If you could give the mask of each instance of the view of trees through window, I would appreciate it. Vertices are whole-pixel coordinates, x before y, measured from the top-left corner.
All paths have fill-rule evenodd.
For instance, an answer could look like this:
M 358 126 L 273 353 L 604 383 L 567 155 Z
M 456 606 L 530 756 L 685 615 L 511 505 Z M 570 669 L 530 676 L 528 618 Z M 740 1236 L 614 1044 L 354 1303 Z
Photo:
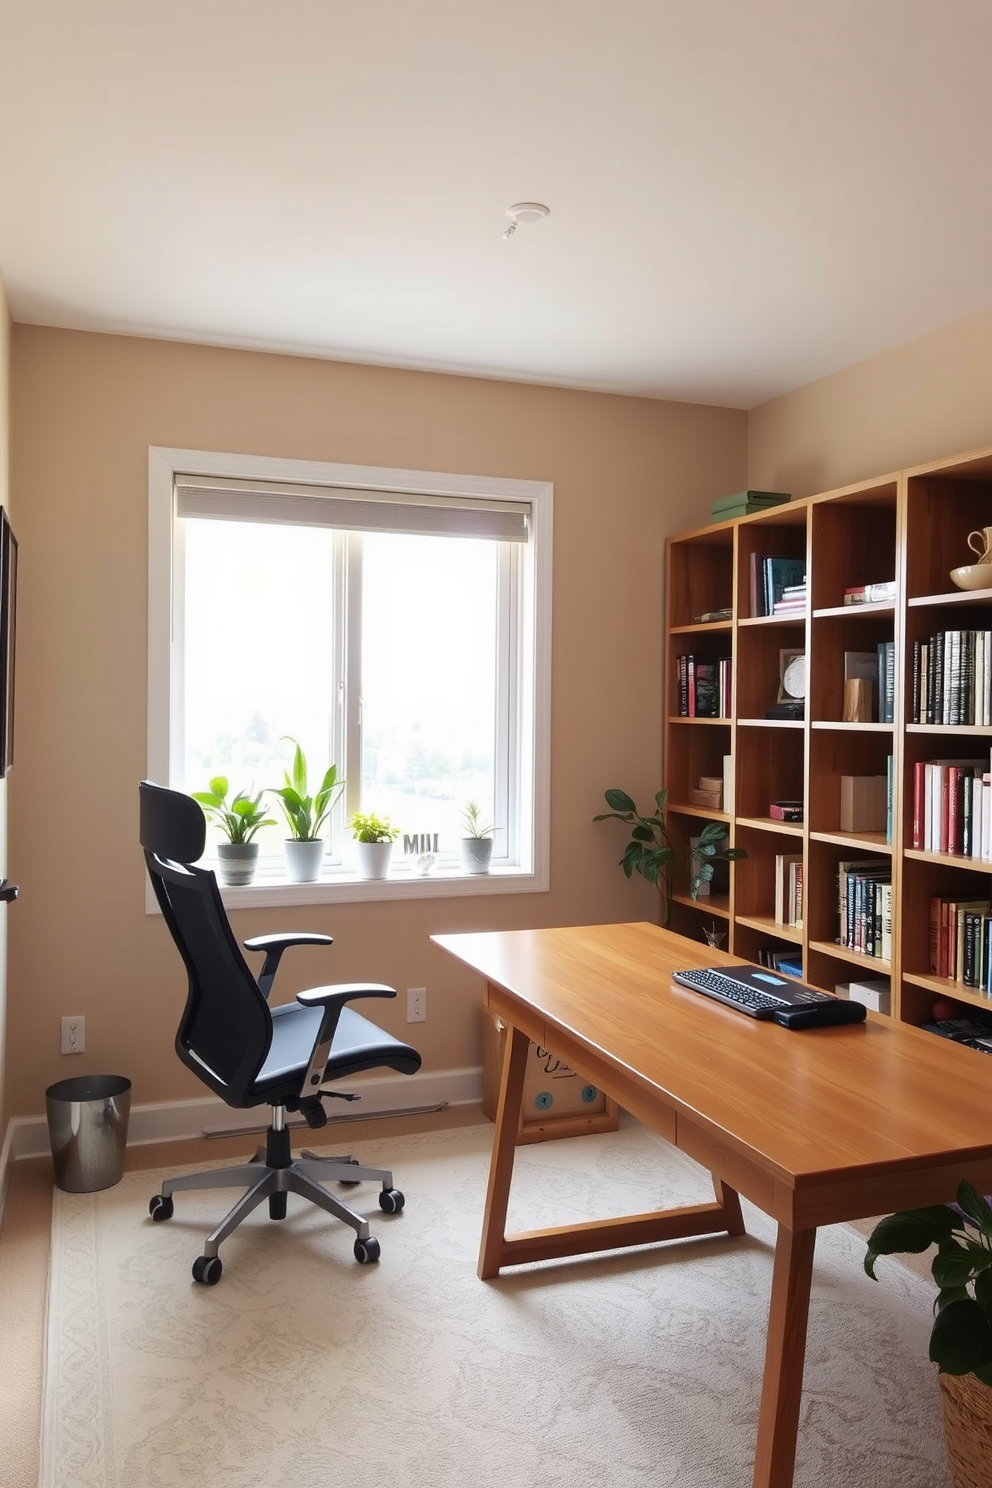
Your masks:
M 479 800 L 487 821 L 492 821 L 496 761 L 498 543 L 480 539 L 372 533 L 348 539 L 328 529 L 198 518 L 184 522 L 184 787 L 202 790 L 211 776 L 226 774 L 233 790 L 279 786 L 294 750 L 284 736 L 299 740 L 307 757 L 311 793 L 332 761 L 349 781 L 348 806 L 388 816 L 405 836 L 437 835 L 441 851 L 456 851 L 465 802 Z M 336 659 L 345 655 L 335 623 L 360 628 L 361 683 L 340 673 Z M 352 604 L 343 607 L 334 593 L 335 543 L 349 546 Z M 361 758 L 345 759 L 341 709 L 360 720 Z M 267 798 L 279 823 L 259 835 L 263 853 L 276 853 L 286 830 L 276 798 Z M 332 838 L 332 855 L 346 857 L 351 838 L 341 831 L 345 818 L 343 801 Z

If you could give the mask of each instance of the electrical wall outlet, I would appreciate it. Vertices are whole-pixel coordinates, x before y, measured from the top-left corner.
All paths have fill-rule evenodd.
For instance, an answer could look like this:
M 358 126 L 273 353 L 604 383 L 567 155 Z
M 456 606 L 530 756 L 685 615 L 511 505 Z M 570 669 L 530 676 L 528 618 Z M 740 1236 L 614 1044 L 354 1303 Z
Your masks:
M 426 1007 L 426 987 L 407 988 L 407 1021 L 411 1023 L 426 1021 L 427 1016 Z
M 81 1015 L 65 1016 L 61 1018 L 61 1054 L 78 1054 L 85 1051 L 85 1018 Z

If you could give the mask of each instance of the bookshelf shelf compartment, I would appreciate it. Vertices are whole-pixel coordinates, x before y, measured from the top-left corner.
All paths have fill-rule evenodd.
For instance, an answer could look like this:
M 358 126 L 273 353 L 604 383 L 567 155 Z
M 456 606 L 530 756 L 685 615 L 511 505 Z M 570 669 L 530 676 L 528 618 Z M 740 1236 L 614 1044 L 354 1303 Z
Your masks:
M 768 816 L 762 817 L 742 817 L 737 817 L 737 822 L 740 827 L 773 833 L 801 839 L 804 831 L 804 824 L 800 822 L 785 822 Z
M 872 968 L 870 975 L 881 976 L 890 974 L 892 969 L 891 961 L 868 956 L 862 952 L 842 946 L 835 942 L 828 942 L 810 939 L 809 948 L 811 952 L 829 956 L 860 968 Z
M 803 932 L 801 927 L 795 927 L 779 922 L 768 916 L 757 916 L 736 914 L 734 918 L 736 923 L 756 930 L 762 933 L 794 944 L 801 945 L 803 940 Z

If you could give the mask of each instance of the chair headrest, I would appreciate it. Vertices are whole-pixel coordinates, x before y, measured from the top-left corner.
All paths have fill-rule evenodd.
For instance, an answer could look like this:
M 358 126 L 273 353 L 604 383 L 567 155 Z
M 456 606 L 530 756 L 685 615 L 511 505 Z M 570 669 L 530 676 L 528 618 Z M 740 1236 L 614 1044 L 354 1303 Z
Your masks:
M 143 781 L 139 785 L 140 817 L 139 831 L 141 846 L 160 858 L 183 864 L 196 863 L 204 854 L 206 835 L 206 819 L 198 802 L 186 794 Z

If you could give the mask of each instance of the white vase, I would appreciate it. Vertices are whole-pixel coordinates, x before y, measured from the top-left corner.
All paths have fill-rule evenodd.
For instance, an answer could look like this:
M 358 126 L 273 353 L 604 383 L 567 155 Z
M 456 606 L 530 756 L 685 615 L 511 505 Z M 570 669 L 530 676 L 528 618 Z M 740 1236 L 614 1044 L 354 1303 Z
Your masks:
M 288 839 L 284 842 L 287 879 L 292 883 L 310 883 L 318 880 L 325 850 L 327 845 L 324 839 L 305 841 L 297 839 Z
M 358 875 L 364 880 L 380 880 L 387 878 L 392 848 L 392 842 L 355 842 Z
M 464 871 L 471 876 L 485 875 L 489 873 L 493 842 L 492 836 L 470 837 L 461 839 L 461 854 Z
M 217 845 L 218 867 L 218 874 L 221 884 L 227 886 L 243 886 L 251 883 L 255 874 L 259 852 L 258 842 L 236 844 L 227 842 Z

